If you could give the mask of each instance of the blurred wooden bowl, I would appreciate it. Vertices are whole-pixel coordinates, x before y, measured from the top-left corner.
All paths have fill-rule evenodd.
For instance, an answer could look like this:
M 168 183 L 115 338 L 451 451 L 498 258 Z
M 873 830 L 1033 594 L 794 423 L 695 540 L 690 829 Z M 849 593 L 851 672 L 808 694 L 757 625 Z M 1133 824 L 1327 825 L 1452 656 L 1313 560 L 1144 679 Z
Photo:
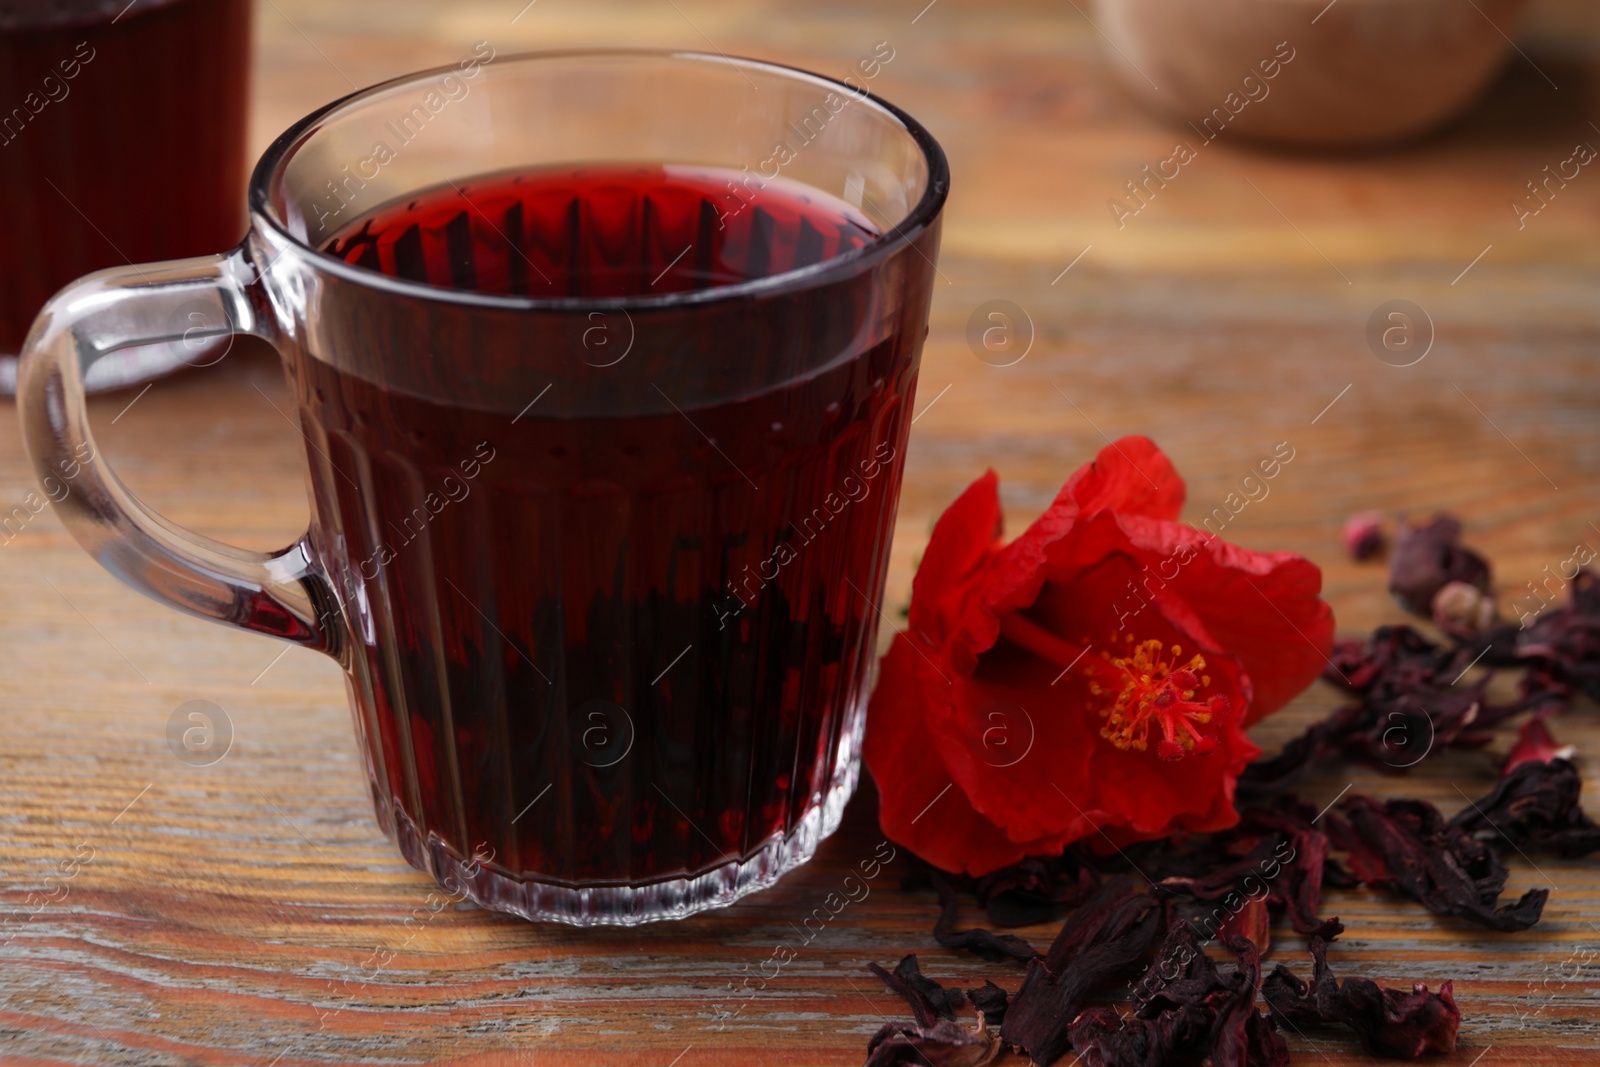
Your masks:
M 1527 0 L 1334 0 L 1181 0 L 1094 0 L 1095 24 L 1109 45 L 1108 56 L 1133 92 L 1161 112 L 1193 126 L 1208 141 L 1218 136 L 1238 136 L 1293 145 L 1330 147 L 1380 144 L 1424 133 L 1460 113 L 1484 90 L 1506 59 L 1515 22 Z

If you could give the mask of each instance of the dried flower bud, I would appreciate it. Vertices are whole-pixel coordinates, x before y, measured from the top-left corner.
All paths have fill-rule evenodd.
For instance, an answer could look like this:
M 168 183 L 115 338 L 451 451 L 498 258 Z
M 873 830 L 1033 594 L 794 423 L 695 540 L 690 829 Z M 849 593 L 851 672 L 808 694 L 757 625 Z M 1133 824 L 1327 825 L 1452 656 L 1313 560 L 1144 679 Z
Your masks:
M 1383 515 L 1378 512 L 1369 511 L 1355 514 L 1348 518 L 1343 528 L 1343 539 L 1346 550 L 1352 558 L 1358 561 L 1365 561 L 1379 556 L 1386 547 L 1386 539 L 1383 528 Z
M 1451 581 L 1438 590 L 1432 601 L 1432 616 L 1435 623 L 1446 632 L 1464 639 L 1476 637 L 1493 625 L 1495 614 L 1494 600 L 1475 586 L 1463 581 Z
M 1489 565 L 1480 555 L 1459 544 L 1462 523 L 1452 516 L 1439 515 L 1426 524 L 1401 531 L 1390 559 L 1389 588 L 1406 609 L 1420 615 L 1428 615 L 1435 596 L 1442 587 L 1453 581 L 1461 581 L 1485 590 L 1489 585 Z

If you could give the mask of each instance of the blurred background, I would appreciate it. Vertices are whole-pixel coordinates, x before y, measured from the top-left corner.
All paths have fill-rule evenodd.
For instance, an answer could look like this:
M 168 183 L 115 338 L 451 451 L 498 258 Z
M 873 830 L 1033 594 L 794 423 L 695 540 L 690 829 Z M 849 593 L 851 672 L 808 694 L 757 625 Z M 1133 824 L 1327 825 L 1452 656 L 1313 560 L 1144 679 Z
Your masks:
M 1600 379 L 1592 365 L 1600 328 L 1600 170 L 1600 8 L 1575 0 L 1333 0 L 807 2 L 676 0 L 257 0 L 246 138 L 249 160 L 300 116 L 355 89 L 418 68 L 457 62 L 485 40 L 500 53 L 603 45 L 678 48 L 754 56 L 841 76 L 884 41 L 893 52 L 872 89 L 916 116 L 946 147 L 953 176 L 887 601 L 900 606 L 933 518 L 985 467 L 998 469 L 1012 533 L 1040 512 L 1072 470 L 1122 433 L 1154 436 L 1188 480 L 1191 522 L 1208 514 L 1284 441 L 1295 455 L 1264 496 L 1231 517 L 1224 536 L 1256 549 L 1296 549 L 1319 563 L 1343 633 L 1397 618 L 1379 570 L 1346 560 L 1339 528 L 1352 511 L 1458 512 L 1512 596 L 1583 543 L 1600 546 Z M 752 1052 L 804 1062 L 853 1062 L 891 1004 L 847 985 L 865 961 L 924 947 L 925 904 L 885 893 L 841 923 L 735 1033 L 706 1033 L 707 1005 L 767 952 L 797 904 L 828 891 L 830 855 L 729 913 L 639 934 L 554 931 L 463 908 L 427 926 L 380 981 L 349 992 L 336 1019 L 318 1021 L 327 988 L 395 932 L 432 883 L 404 865 L 375 827 L 334 663 L 180 616 L 125 589 L 79 550 L 47 510 L 1 538 L 0 673 L 9 700 L 0 763 L 0 901 L 22 911 L 42 872 L 83 839 L 97 850 L 65 901 L 0 934 L 0 1053 L 39 1062 L 211 1063 L 412 1062 L 496 1052 L 574 1062 L 715 1063 Z M 104 393 L 90 403 L 100 443 L 129 488 L 175 522 L 236 545 L 276 550 L 305 529 L 304 449 L 274 354 L 244 339 L 215 365 Z M 1348 904 L 1368 933 L 1344 943 L 1351 968 L 1398 985 L 1423 960 L 1455 959 L 1464 1038 L 1482 1044 L 1594 1043 L 1600 1024 L 1581 985 L 1537 1026 L 1518 1025 L 1529 985 L 1581 935 L 1596 879 L 1573 873 L 1536 934 L 1473 947 L 1392 902 Z M 225 709 L 231 747 L 213 767 L 186 766 L 168 746 L 172 709 L 199 698 Z M 8 509 L 35 486 L 9 407 L 0 414 L 0 498 Z M 1424 767 L 1410 791 L 1459 807 L 1449 775 L 1482 772 L 1483 757 L 1461 754 Z M 1258 732 L 1269 749 L 1334 702 L 1320 687 Z M 876 841 L 870 789 L 853 807 L 839 849 Z M 1588 722 L 1561 737 L 1591 751 L 1600 735 Z M 1519 869 L 1513 892 L 1538 882 Z

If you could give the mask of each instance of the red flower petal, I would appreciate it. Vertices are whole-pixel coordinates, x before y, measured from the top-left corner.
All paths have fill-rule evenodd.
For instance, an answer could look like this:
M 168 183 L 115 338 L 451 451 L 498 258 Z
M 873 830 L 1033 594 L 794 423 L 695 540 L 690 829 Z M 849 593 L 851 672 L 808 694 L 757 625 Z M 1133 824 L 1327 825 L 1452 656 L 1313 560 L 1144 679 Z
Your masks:
M 1162 768 L 1160 781 L 1150 781 L 1158 762 L 1156 752 L 1119 751 L 1098 734 L 1104 722 L 1096 710 L 1101 702 L 1089 692 L 1089 682 L 1105 666 L 1100 653 L 1123 651 L 1101 635 L 1110 617 L 1102 607 L 1135 570 L 1126 556 L 1114 553 L 1066 587 L 1050 584 L 1027 615 L 1055 633 L 1095 632 L 1096 640 L 1079 659 L 1071 646 L 1060 651 L 1061 662 L 1046 660 L 1004 636 L 981 660 L 978 671 L 970 678 L 956 676 L 939 699 L 924 699 L 925 720 L 946 766 L 975 809 L 1017 841 L 1036 839 L 1070 843 L 1103 825 L 1131 827 L 1140 836 L 1159 836 L 1178 828 L 1219 829 L 1234 824 L 1231 779 L 1260 752 L 1239 730 L 1233 718 L 1215 725 L 1215 736 L 1226 736 L 1219 750 Z M 1206 693 L 1245 702 L 1249 685 L 1234 662 L 1199 626 L 1179 627 L 1163 609 L 1145 616 L 1136 637 L 1213 655 L 1206 670 L 1215 678 Z M 1025 760 L 994 742 L 1003 739 L 1020 743 L 1024 737 L 1032 746 Z M 1109 514 L 1102 520 L 1116 530 Z
M 1184 502 L 1186 487 L 1164 454 L 1146 437 L 1125 437 L 1103 448 L 1094 461 L 1075 472 L 1047 510 L 1017 538 L 998 552 L 995 563 L 997 573 L 985 592 L 984 602 L 995 610 L 1024 606 L 1035 599 L 1045 576 L 1044 563 L 1053 545 L 1072 531 L 1081 519 L 1106 510 L 1164 520 L 1175 520 Z
M 1052 555 L 1052 582 L 1069 585 L 1076 580 L 1076 568 L 1106 552 L 1122 550 L 1139 563 L 1138 573 L 1128 576 L 1131 584 L 1105 594 L 1104 611 L 1117 630 L 1132 628 L 1155 596 L 1162 593 L 1192 616 L 1188 627 L 1208 634 L 1213 646 L 1237 657 L 1250 683 L 1250 698 L 1241 726 L 1248 728 L 1307 688 L 1326 667 L 1333 640 L 1334 620 L 1331 608 L 1320 598 L 1321 574 L 1316 566 L 1293 552 L 1262 553 L 1235 546 L 1189 526 L 1122 515 L 1104 515 L 1082 525 L 1071 542 L 1060 545 Z
M 871 700 L 863 756 L 878 788 L 880 800 L 879 820 L 885 834 L 931 864 L 949 871 L 980 875 L 1014 863 L 1031 853 L 1027 845 L 1010 842 L 1001 830 L 975 811 L 928 742 L 926 719 L 918 694 L 917 671 L 918 653 L 905 635 L 898 635 L 881 663 L 879 683 Z
M 1103 509 L 1126 515 L 1137 515 L 1159 520 L 1176 521 L 1186 497 L 1186 486 L 1167 457 L 1150 439 L 1140 436 L 1126 436 L 1110 444 L 1099 453 L 1093 462 L 1078 470 L 1069 481 L 1063 495 L 1070 493 L 1077 502 L 1080 513 L 1086 516 Z
M 883 830 L 940 868 L 980 875 L 1028 855 L 1049 854 L 1094 833 L 1111 844 L 1234 825 L 1234 781 L 1259 750 L 1242 731 L 1316 678 L 1332 641 L 1332 614 L 1319 597 L 1320 573 L 1298 555 L 1244 551 L 1176 521 L 1184 486 L 1161 451 L 1144 438 L 1124 438 L 1074 475 L 1045 514 L 1009 546 L 998 545 L 1001 517 L 997 478 L 990 471 L 971 485 L 938 522 L 914 583 L 910 630 L 893 643 L 870 708 L 866 761 L 881 791 Z
M 1243 723 L 1246 729 L 1303 692 L 1327 666 L 1335 629 L 1333 610 L 1321 597 L 1321 569 L 1299 555 L 1287 552 L 1259 553 L 1218 540 L 1210 540 L 1204 557 L 1195 563 L 1192 574 L 1181 574 L 1174 584 L 1203 621 L 1214 638 L 1240 659 L 1255 691 Z
M 946 510 L 936 524 L 914 578 L 909 620 L 910 627 L 932 645 L 939 646 L 953 639 L 971 615 L 970 603 L 981 591 L 986 568 L 1002 530 L 1003 521 L 998 492 L 998 478 L 992 469 L 971 484 Z M 992 635 L 981 648 L 972 648 L 972 639 L 963 637 L 960 644 L 974 655 L 993 642 Z

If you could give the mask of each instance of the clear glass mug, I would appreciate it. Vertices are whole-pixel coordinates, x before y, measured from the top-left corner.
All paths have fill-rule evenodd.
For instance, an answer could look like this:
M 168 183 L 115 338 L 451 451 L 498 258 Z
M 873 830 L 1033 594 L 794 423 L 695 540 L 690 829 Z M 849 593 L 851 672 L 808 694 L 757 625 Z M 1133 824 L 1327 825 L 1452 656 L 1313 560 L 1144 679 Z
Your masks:
M 765 63 L 694 54 L 599 52 L 498 57 L 482 49 L 464 62 L 362 90 L 300 121 L 267 150 L 250 183 L 251 232 L 237 249 L 217 256 L 102 272 L 70 285 L 44 308 L 27 341 L 19 397 L 26 444 L 41 478 L 79 464 L 74 492 L 57 506 L 72 536 L 123 582 L 180 610 L 322 650 L 343 665 L 379 822 L 411 863 L 491 909 L 577 924 L 635 924 L 727 904 L 805 861 L 835 828 L 856 783 L 863 715 L 948 174 L 939 146 L 908 116 L 851 84 Z M 477 217 L 472 196 L 485 177 L 600 164 L 714 167 L 730 178 L 725 202 L 700 209 L 702 225 L 768 217 L 798 189 L 846 203 L 878 233 L 859 247 L 751 280 L 621 296 L 545 295 L 525 270 L 515 292 L 468 291 L 381 273 L 326 252 L 335 230 L 370 212 L 455 187 L 476 235 L 530 249 L 521 216 Z M 83 380 L 97 361 L 125 346 L 239 334 L 259 335 L 280 350 L 307 443 L 312 521 L 305 537 L 274 555 L 239 550 L 175 527 L 132 496 L 98 457 L 85 420 Z

